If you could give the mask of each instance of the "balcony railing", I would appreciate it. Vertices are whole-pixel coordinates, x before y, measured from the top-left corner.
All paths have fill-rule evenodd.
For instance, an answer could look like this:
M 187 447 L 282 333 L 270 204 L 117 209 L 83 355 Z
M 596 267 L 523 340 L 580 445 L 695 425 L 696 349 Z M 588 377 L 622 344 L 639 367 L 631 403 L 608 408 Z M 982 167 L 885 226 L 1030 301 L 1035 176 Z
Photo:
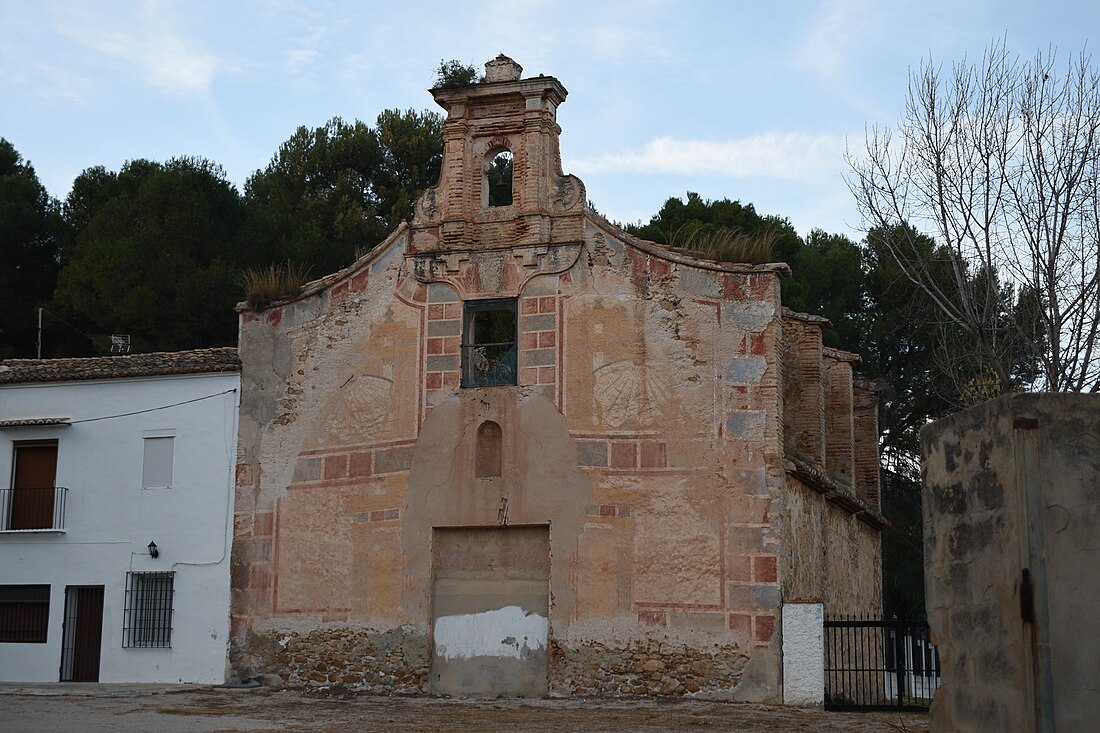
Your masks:
M 0 532 L 49 531 L 64 531 L 65 506 L 68 488 L 64 487 L 20 488 L 0 489 Z

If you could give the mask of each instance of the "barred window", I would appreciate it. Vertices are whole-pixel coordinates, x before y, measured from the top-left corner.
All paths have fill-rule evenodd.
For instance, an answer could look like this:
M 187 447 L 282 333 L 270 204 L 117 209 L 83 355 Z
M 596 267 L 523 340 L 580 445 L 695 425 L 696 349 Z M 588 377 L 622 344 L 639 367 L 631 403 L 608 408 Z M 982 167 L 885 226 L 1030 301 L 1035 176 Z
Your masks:
M 11 643 L 46 643 L 48 634 L 50 585 L 0 585 L 0 642 Z
M 174 572 L 132 572 L 127 574 L 126 602 L 124 616 L 123 648 L 164 648 L 171 647 L 172 618 L 173 614 Z
M 513 385 L 517 383 L 517 316 L 516 299 L 492 299 L 494 300 L 466 301 L 462 345 L 462 387 L 480 387 L 498 385 Z

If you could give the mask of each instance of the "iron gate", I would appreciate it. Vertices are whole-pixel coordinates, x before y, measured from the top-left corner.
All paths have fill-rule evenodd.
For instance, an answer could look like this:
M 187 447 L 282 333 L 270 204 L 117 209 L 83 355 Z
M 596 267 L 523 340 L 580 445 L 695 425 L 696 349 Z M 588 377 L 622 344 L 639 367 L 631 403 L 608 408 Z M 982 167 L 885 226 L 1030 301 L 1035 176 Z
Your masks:
M 830 617 L 825 620 L 825 708 L 831 710 L 867 710 L 886 709 L 908 711 L 927 710 L 940 680 L 940 663 L 937 651 L 929 642 L 927 622 L 922 620 L 884 620 L 859 617 Z

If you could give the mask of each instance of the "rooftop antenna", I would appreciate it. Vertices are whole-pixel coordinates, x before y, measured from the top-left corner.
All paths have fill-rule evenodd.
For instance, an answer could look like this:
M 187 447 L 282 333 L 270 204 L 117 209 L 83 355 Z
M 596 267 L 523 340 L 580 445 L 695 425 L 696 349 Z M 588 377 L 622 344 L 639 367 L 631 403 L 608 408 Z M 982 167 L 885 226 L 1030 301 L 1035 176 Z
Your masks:
M 111 334 L 111 354 L 124 354 L 129 353 L 130 347 L 130 335 L 126 334 Z

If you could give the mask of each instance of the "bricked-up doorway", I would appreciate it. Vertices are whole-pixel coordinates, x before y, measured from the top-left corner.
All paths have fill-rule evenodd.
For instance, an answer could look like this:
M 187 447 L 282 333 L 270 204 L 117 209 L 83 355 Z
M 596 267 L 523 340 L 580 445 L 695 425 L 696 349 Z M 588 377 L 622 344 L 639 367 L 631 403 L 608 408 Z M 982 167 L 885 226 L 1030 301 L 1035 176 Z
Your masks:
M 433 694 L 472 696 L 545 697 L 548 683 L 549 526 L 521 526 L 482 528 L 437 528 L 433 530 L 433 580 L 432 613 L 433 650 L 430 688 Z

